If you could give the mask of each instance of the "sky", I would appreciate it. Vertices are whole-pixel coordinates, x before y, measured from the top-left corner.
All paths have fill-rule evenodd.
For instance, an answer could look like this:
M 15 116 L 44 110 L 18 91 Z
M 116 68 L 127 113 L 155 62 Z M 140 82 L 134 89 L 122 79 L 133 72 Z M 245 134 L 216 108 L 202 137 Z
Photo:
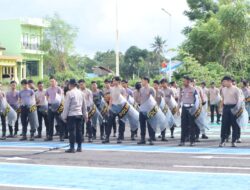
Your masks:
M 96 51 L 105 51 L 115 49 L 116 21 L 116 0 L 0 0 L 1 11 L 0 12 L 0 19 L 23 18 L 29 17 L 40 18 L 47 16 L 53 16 L 54 13 L 58 13 L 61 17 L 63 19 L 78 29 L 78 36 L 75 43 L 76 51 L 81 54 L 93 57 Z M 130 46 L 135 45 L 141 48 L 150 49 L 156 35 L 160 36 L 167 41 L 167 48 L 177 48 L 185 38 L 181 33 L 183 28 L 191 24 L 187 18 L 183 14 L 184 10 L 189 9 L 185 0 L 117 0 L 118 4 L 118 19 L 119 41 L 119 48 L 121 52 L 125 52 Z M 165 8 L 171 15 L 171 17 L 160 9 Z

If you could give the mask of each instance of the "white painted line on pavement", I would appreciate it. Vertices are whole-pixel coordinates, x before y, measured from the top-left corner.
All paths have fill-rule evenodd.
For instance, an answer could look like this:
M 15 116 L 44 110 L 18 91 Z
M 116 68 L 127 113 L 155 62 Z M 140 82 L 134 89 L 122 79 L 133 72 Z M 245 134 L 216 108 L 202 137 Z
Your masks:
M 206 159 L 235 159 L 246 160 L 250 160 L 250 157 L 230 157 L 232 156 L 228 157 L 224 156 L 223 157 L 215 156 L 191 156 L 191 158 L 195 158 Z
M 173 167 L 178 168 L 193 168 L 208 169 L 221 169 L 236 170 L 250 170 L 250 167 L 234 167 L 218 166 L 205 166 L 189 165 L 173 165 Z
M 35 186 L 31 185 L 33 186 L 29 185 L 21 185 L 5 184 L 1 184 L 0 182 L 0 188 L 1 186 L 3 187 L 7 187 L 22 188 L 37 189 L 53 190 L 72 190 L 72 188 L 67 188 L 57 187 L 59 188 L 55 187 L 51 187 L 47 186 L 49 187 L 43 186 Z M 74 188 L 74 190 L 85 190 L 83 189 L 78 189 Z

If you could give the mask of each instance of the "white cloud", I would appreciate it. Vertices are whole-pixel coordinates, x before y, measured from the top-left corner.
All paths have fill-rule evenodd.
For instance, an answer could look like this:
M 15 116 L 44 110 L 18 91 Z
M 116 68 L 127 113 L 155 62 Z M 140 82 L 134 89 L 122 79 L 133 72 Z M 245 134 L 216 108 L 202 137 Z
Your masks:
M 59 13 L 63 19 L 80 29 L 76 45 L 77 51 L 85 54 L 92 55 L 97 51 L 104 51 L 110 49 L 114 49 L 115 45 L 115 0 L 32 0 L 24 0 L 20 1 L 12 0 L 1 0 L 1 7 L 0 18 L 27 17 L 43 17 L 47 15 L 51 15 L 55 12 Z M 181 33 L 181 30 L 186 26 L 190 24 L 187 18 L 183 15 L 183 11 L 188 8 L 185 0 L 118 0 L 119 22 L 120 48 L 122 52 L 132 45 L 136 45 L 142 48 L 150 48 L 150 45 L 153 41 L 154 36 L 159 35 L 168 40 L 168 47 L 176 47 L 183 41 L 184 37 Z M 171 27 L 171 33 L 169 34 L 169 16 L 160 9 L 164 8 L 172 14 Z

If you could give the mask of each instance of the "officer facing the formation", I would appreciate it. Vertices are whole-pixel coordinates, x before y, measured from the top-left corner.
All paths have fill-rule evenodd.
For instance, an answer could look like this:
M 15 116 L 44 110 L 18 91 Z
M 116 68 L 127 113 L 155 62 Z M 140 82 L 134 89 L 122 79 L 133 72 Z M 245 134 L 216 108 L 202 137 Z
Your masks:
M 75 141 L 77 144 L 77 152 L 81 152 L 82 150 L 81 143 L 82 145 L 82 127 L 83 117 L 85 121 L 88 121 L 87 107 L 86 106 L 84 94 L 78 89 L 77 88 L 77 83 L 75 79 L 70 79 L 69 84 L 69 91 L 66 93 L 65 104 L 63 112 L 61 115 L 63 121 L 66 122 L 69 133 L 69 138 L 70 148 L 64 152 L 69 153 L 75 153 Z
M 190 114 L 189 109 L 193 107 L 196 100 L 196 98 L 198 95 L 196 90 L 195 87 L 192 86 L 191 78 L 187 76 L 184 76 L 183 79 L 183 83 L 184 87 L 180 90 L 180 95 L 178 104 L 179 108 L 182 103 L 181 122 L 181 140 L 179 146 L 184 146 L 185 144 L 185 142 L 188 138 L 190 141 L 190 146 L 193 146 L 195 141 L 195 130 L 196 126 L 195 125 L 195 121 L 194 117 Z
M 238 137 L 239 131 L 239 127 L 236 121 L 236 117 L 233 114 L 231 110 L 233 108 L 239 103 L 240 99 L 241 96 L 240 91 L 237 87 L 233 85 L 232 80 L 232 78 L 228 76 L 226 76 L 222 79 L 224 88 L 222 88 L 223 109 L 222 117 L 221 134 L 221 142 L 219 145 L 220 147 L 225 146 L 225 142 L 230 132 L 230 128 L 232 125 L 232 147 L 236 147 L 236 142 Z

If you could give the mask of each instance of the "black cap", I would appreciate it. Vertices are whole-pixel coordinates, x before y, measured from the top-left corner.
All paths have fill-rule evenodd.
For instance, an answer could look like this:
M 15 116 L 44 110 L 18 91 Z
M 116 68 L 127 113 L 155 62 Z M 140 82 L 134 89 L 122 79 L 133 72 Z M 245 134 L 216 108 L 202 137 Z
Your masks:
M 158 84 L 159 85 L 160 84 L 159 80 L 154 80 L 153 82 L 154 84 Z
M 206 82 L 204 81 L 202 81 L 201 84 L 206 86 Z
M 129 82 L 125 79 L 124 79 L 120 82 L 125 83 L 127 84 Z
M 233 80 L 232 77 L 228 76 L 224 76 L 222 79 L 222 81 L 226 80 L 231 81 Z
M 77 83 L 76 79 L 70 79 L 69 82 L 70 85 L 77 85 Z
M 28 80 L 28 84 L 33 84 L 34 83 L 33 80 Z
M 162 78 L 164 79 L 161 79 L 160 83 L 163 84 L 164 83 L 168 83 L 168 80 L 166 78 Z
M 119 76 L 115 76 L 114 78 L 113 76 L 113 80 L 120 82 L 121 80 Z
M 108 79 L 106 79 L 105 78 L 104 83 L 110 83 L 112 82 Z
M 186 75 L 182 77 L 184 78 L 182 79 L 185 79 L 189 81 L 193 80 L 192 79 L 192 78 Z

